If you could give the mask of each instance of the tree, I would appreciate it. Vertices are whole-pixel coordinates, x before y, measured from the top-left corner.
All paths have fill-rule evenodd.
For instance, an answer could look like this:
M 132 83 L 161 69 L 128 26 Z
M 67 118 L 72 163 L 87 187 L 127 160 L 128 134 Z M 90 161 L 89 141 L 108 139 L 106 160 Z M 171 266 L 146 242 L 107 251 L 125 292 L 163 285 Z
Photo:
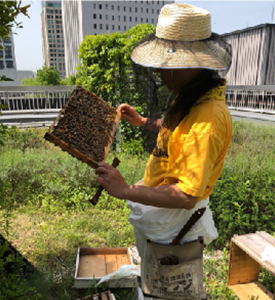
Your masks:
M 145 36 L 151 33 L 155 30 L 155 26 L 148 24 L 139 24 L 123 34 L 119 32 L 100 35 L 94 35 L 86 36 L 79 48 L 79 57 L 80 63 L 77 68 L 78 72 L 76 76 L 76 84 L 82 86 L 98 95 L 99 97 L 108 102 L 115 107 L 124 102 L 128 103 L 134 106 L 138 112 L 142 114 L 146 113 L 147 105 L 143 94 L 144 92 L 137 83 L 130 57 L 134 45 Z M 124 137 L 134 142 L 141 134 L 141 130 L 137 127 L 131 128 L 127 123 L 122 120 L 122 132 Z
M 43 69 L 38 69 L 34 76 L 34 77 L 27 78 L 23 78 L 21 82 L 22 87 L 23 86 L 53 86 L 60 85 L 62 80 L 62 79 L 56 66 L 52 67 L 46 67 L 45 65 L 41 68 Z
M 4 1 L 0 1 L 0 50 L 4 48 L 3 41 L 8 38 L 11 33 L 12 33 L 13 27 L 19 28 L 23 28 L 22 27 L 21 23 L 16 21 L 16 17 L 21 13 L 28 17 L 27 11 L 30 6 L 31 5 L 27 5 L 22 7 L 21 5 L 21 1 L 17 2 L 18 1 L 8 1 L 2 0 Z M 8 132 L 8 128 L 0 122 L 0 144 L 4 144 L 1 140 L 1 135 L 9 133 Z M 0 81 L 10 81 L 13 79 L 10 79 L 5 76 L 1 76 Z M 5 108 L 7 106 L 1 105 L 0 106 L 0 113 L 1 115 L 1 110 Z M 0 179 L 0 190 L 3 182 Z
M 21 13 L 28 17 L 27 11 L 30 6 L 31 5 L 21 6 L 22 1 L 16 2 L 18 1 L 10 1 L 2 0 L 4 1 L 0 1 L 0 39 L 1 43 L 0 45 L 0 49 L 4 49 L 4 45 L 3 41 L 8 38 L 11 34 L 12 33 L 16 33 L 12 31 L 14 27 L 18 28 L 22 28 L 23 27 L 21 23 L 16 21 L 16 17 Z M 0 76 L 0 81 L 11 81 L 11 79 L 4 77 L 6 76 Z
M 62 85 L 71 86 L 76 85 L 76 76 L 72 75 L 69 75 L 68 77 L 61 81 L 60 85 Z

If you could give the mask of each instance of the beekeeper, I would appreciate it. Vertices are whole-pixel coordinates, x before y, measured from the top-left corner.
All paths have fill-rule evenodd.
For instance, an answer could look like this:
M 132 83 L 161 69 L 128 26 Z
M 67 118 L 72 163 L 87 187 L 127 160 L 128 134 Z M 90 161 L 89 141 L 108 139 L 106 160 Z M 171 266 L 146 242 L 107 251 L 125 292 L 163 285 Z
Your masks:
M 100 164 L 96 171 L 98 175 L 97 180 L 109 194 L 120 199 L 127 199 L 131 210 L 129 221 L 133 225 L 139 253 L 142 259 L 146 240 L 150 240 L 158 243 L 169 244 L 182 228 L 197 208 L 207 207 L 203 216 L 187 234 L 181 242 L 194 240 L 199 236 L 203 236 L 206 245 L 218 236 L 208 204 L 213 186 L 220 176 L 225 158 L 232 136 L 232 118 L 225 102 L 226 80 L 220 77 L 220 72 L 228 70 L 231 64 L 231 46 L 225 42 L 221 36 L 211 32 L 211 21 L 209 11 L 187 4 L 170 4 L 164 6 L 160 13 L 155 33 L 148 35 L 134 47 L 131 58 L 134 63 L 149 68 L 154 68 L 168 88 L 177 95 L 166 110 L 162 118 L 150 123 L 150 119 L 140 116 L 135 109 L 127 104 L 122 104 L 118 107 L 122 118 L 134 126 L 150 126 L 152 130 L 159 130 L 156 146 L 147 163 L 144 175 L 144 179 L 141 184 L 129 185 L 120 174 L 118 170 L 106 163 Z

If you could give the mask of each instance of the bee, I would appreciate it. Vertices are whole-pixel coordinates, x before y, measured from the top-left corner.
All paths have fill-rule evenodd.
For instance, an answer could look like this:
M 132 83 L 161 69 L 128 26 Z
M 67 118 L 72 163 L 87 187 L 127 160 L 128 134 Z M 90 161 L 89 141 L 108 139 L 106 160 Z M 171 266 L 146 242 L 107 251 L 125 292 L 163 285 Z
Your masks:
M 72 93 L 67 103 L 63 109 L 62 113 L 52 131 L 51 134 L 67 144 L 70 148 L 74 148 L 85 156 L 89 157 L 93 160 L 99 162 L 103 161 L 105 156 L 105 149 L 111 142 L 113 137 L 112 134 L 117 112 L 116 109 L 111 106 L 106 102 L 93 93 L 87 91 L 81 87 L 77 87 Z

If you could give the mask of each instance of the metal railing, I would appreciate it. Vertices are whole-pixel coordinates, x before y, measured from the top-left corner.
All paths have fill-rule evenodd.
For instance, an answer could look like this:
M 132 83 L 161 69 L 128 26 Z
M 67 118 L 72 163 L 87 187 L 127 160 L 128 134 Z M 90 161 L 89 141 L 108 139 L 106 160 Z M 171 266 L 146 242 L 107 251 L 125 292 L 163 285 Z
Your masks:
M 231 109 L 240 110 L 261 113 L 275 114 L 275 86 L 227 86 L 226 93 L 226 102 L 230 110 Z
M 7 105 L 6 109 L 2 111 L 3 114 L 36 113 L 34 114 L 42 113 L 59 112 L 69 98 L 72 91 L 74 90 L 75 86 L 38 86 L 36 87 L 0 87 L 0 104 Z M 226 101 L 229 108 L 230 109 L 273 114 L 275 113 L 275 86 L 227 86 L 226 95 Z
M 7 108 L 1 112 L 4 114 L 29 113 L 40 113 L 59 112 L 69 98 L 75 86 L 37 86 L 35 87 L 22 86 L 18 87 L 0 87 L 0 104 L 7 106 Z

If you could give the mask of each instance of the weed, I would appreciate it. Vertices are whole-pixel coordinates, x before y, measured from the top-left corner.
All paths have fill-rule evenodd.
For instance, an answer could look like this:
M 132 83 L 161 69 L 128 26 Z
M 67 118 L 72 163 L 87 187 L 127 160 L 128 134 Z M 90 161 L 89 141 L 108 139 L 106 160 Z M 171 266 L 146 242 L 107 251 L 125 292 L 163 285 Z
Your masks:
M 128 221 L 129 209 L 125 200 L 120 200 L 110 196 L 104 190 L 96 206 L 92 206 L 88 200 L 95 194 L 97 187 L 94 170 L 53 146 L 43 140 L 44 131 L 34 130 L 20 131 L 4 136 L 5 145 L 1 147 L 0 174 L 1 182 L 5 182 L 0 189 L 0 230 L 25 257 L 35 265 L 39 271 L 27 281 L 19 282 L 17 288 L 23 293 L 21 299 L 35 299 L 40 297 L 45 300 L 74 299 L 101 292 L 93 283 L 89 289 L 79 290 L 73 288 L 73 279 L 77 249 L 81 247 L 128 247 L 135 243 L 133 229 Z M 275 237 L 274 211 L 275 167 L 275 154 L 274 143 L 275 133 L 272 128 L 257 126 L 240 122 L 234 122 L 234 130 L 232 142 L 224 164 L 223 171 L 210 198 L 210 203 L 220 236 L 211 244 L 224 251 L 221 259 L 208 259 L 204 261 L 204 282 L 210 299 L 233 300 L 237 299 L 227 285 L 228 263 L 228 251 L 231 237 L 235 234 L 243 234 L 261 230 L 268 232 Z M 148 153 L 134 154 L 127 148 L 120 153 L 110 152 L 107 162 L 111 163 L 116 155 L 121 162 L 118 168 L 128 183 L 133 184 L 142 178 L 148 157 Z M 273 293 L 274 276 L 262 269 L 258 280 Z M 112 290 L 118 300 L 132 299 L 135 290 L 127 289 Z M 10 297 L 17 297 L 15 286 Z M 16 283 L 17 278 L 9 277 Z

